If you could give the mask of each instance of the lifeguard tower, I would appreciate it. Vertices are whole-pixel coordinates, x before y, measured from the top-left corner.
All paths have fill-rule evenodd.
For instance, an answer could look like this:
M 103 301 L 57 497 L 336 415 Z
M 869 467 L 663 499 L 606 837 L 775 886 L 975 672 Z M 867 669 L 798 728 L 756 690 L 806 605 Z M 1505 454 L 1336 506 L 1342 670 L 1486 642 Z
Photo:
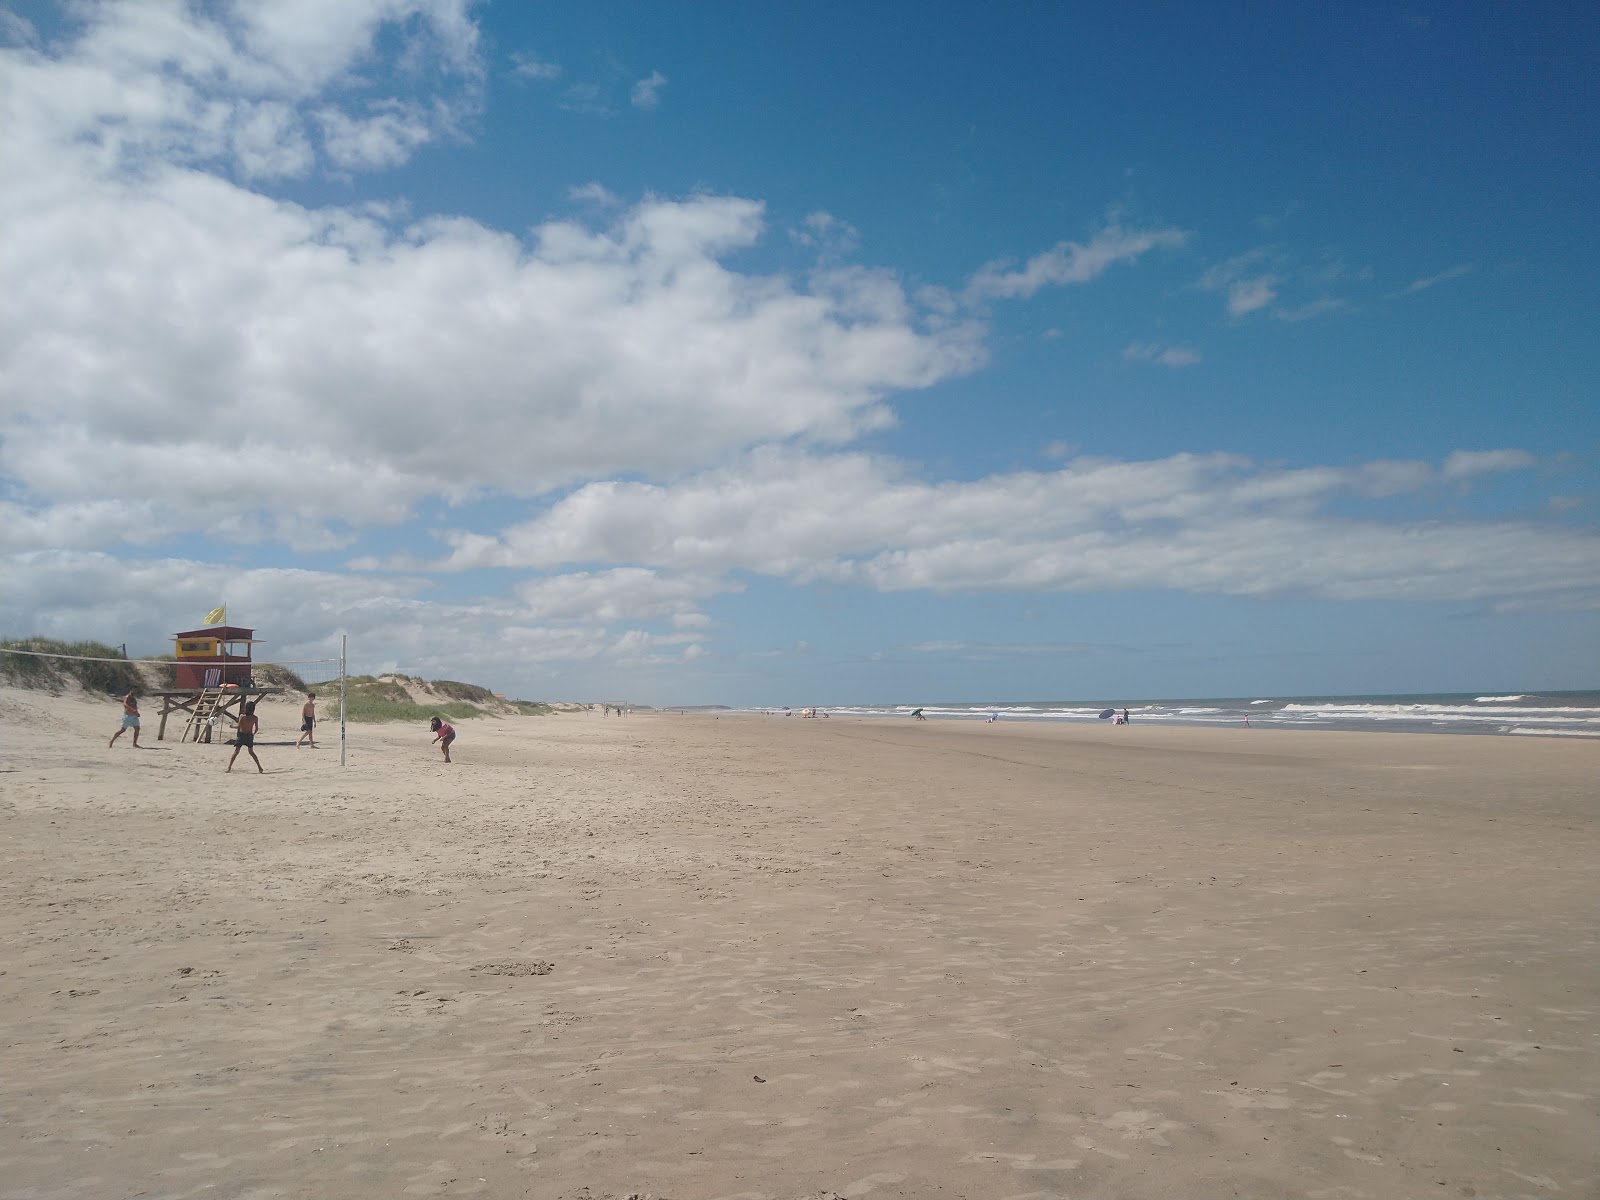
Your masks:
M 253 673 L 252 652 L 257 640 L 254 629 L 227 625 L 217 625 L 175 634 L 174 688 L 156 693 L 162 700 L 157 738 L 163 741 L 168 717 L 175 712 L 189 715 L 181 740 L 211 741 L 213 730 L 225 719 L 236 724 L 243 705 L 250 697 L 283 690 L 257 686 Z
M 251 671 L 252 647 L 256 640 L 253 629 L 223 625 L 175 634 L 176 657 L 175 684 L 176 688 L 203 688 L 230 685 L 242 689 L 253 685 Z

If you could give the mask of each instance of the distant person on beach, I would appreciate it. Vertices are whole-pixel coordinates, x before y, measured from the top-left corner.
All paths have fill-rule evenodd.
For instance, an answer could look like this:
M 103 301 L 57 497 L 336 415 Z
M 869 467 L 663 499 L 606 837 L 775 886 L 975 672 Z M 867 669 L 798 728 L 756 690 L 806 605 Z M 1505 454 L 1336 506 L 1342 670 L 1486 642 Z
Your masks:
M 1129 713 L 1128 709 L 1124 708 L 1122 714 L 1122 724 L 1129 724 Z
M 314 728 L 316 720 L 315 705 L 315 694 L 308 692 L 306 701 L 302 709 L 302 720 L 300 736 L 294 745 L 298 749 L 302 742 L 309 739 L 311 748 L 315 748 L 314 733 Z
M 114 747 L 116 740 L 127 730 L 132 730 L 132 743 L 135 748 L 144 748 L 139 745 L 140 717 L 137 701 L 138 692 L 136 688 L 131 688 L 122 699 L 123 713 L 120 726 L 110 739 L 108 746 Z
M 452 726 L 437 716 L 433 716 L 430 722 L 430 728 L 437 734 L 433 742 L 440 743 L 445 763 L 451 763 L 450 747 L 455 738 L 456 734 Z
M 238 721 L 235 740 L 235 747 L 225 772 L 231 772 L 234 763 L 241 749 L 246 750 L 257 766 L 259 773 L 264 773 L 264 769 L 253 748 L 254 738 L 259 728 L 259 718 L 255 715 L 256 703 L 252 701 L 245 703 L 242 714 Z
M 921 720 L 925 720 L 923 709 L 919 707 L 912 712 L 911 715 L 914 719 Z

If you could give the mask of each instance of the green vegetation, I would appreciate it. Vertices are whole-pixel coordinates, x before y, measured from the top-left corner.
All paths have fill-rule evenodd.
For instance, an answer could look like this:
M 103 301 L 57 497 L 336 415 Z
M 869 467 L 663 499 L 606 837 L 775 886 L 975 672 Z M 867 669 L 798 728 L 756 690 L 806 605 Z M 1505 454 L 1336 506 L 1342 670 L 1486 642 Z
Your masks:
M 381 678 L 366 675 L 346 677 L 346 720 L 354 722 L 426 721 L 432 715 L 454 720 L 501 714 L 487 711 L 472 700 L 480 698 L 492 705 L 499 704 L 488 689 L 450 681 L 428 682 L 419 678 L 396 676 Z M 450 697 L 446 700 L 420 703 L 413 701 L 405 683 Z M 330 698 L 336 696 L 336 691 L 330 687 Z
M 459 700 L 477 703 L 486 703 L 495 701 L 496 697 L 489 689 L 476 685 L 447 680 L 435 680 L 426 685 L 433 691 L 452 700 Z
M 523 715 L 528 716 L 544 716 L 553 715 L 556 711 L 550 704 L 543 702 L 516 700 L 507 702 L 516 709 Z
M 146 686 L 137 665 L 127 659 L 117 648 L 93 641 L 67 643 L 45 638 L 34 637 L 0 642 L 0 650 L 29 651 L 33 653 L 0 653 L 0 679 L 17 686 L 59 691 L 70 683 L 80 684 L 86 690 L 121 694 L 132 688 Z M 50 658 L 37 655 L 70 655 L 74 658 Z M 111 658 L 119 661 L 93 661 Z
M 282 688 L 302 692 L 309 690 L 307 685 L 299 675 L 285 667 L 270 663 L 253 663 L 252 668 L 252 677 L 259 686 Z
M 475 705 L 463 702 L 446 702 L 441 704 L 421 705 L 409 700 L 399 701 L 346 693 L 346 720 L 352 722 L 424 721 L 435 715 L 454 720 L 491 715 Z

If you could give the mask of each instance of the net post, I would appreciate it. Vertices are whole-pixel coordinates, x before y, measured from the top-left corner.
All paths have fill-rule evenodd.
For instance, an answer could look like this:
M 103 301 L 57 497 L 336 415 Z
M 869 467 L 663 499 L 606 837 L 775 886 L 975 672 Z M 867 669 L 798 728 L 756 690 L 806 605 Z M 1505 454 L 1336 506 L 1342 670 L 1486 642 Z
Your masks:
M 345 766 L 346 760 L 346 661 L 347 635 L 341 633 L 340 672 L 340 689 L 339 693 L 340 701 L 340 763 L 341 767 Z

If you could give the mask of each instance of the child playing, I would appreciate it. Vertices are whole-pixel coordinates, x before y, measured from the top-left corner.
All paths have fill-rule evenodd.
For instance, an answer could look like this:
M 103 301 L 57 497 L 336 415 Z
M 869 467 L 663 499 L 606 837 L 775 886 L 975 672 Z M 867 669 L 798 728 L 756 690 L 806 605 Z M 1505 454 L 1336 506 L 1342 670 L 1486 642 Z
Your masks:
M 122 699 L 123 713 L 120 726 L 107 744 L 112 748 L 122 733 L 132 729 L 132 743 L 135 748 L 143 748 L 139 746 L 140 724 L 140 716 L 137 702 L 138 692 L 136 688 L 131 688 Z
M 442 721 L 440 717 L 434 715 L 430 722 L 430 727 L 436 734 L 434 741 L 440 743 L 445 763 L 451 763 L 450 746 L 456 735 L 454 729 L 449 723 Z
M 315 703 L 315 693 L 308 692 L 306 701 L 302 709 L 302 722 L 300 735 L 295 744 L 296 749 L 304 742 L 308 741 L 312 749 L 316 748 L 314 737 L 314 732 L 316 720 Z
M 234 751 L 225 771 L 230 772 L 241 749 L 247 750 L 251 758 L 256 764 L 260 773 L 265 772 L 253 748 L 254 737 L 259 727 L 259 719 L 255 714 L 256 702 L 247 702 L 238 721 Z

